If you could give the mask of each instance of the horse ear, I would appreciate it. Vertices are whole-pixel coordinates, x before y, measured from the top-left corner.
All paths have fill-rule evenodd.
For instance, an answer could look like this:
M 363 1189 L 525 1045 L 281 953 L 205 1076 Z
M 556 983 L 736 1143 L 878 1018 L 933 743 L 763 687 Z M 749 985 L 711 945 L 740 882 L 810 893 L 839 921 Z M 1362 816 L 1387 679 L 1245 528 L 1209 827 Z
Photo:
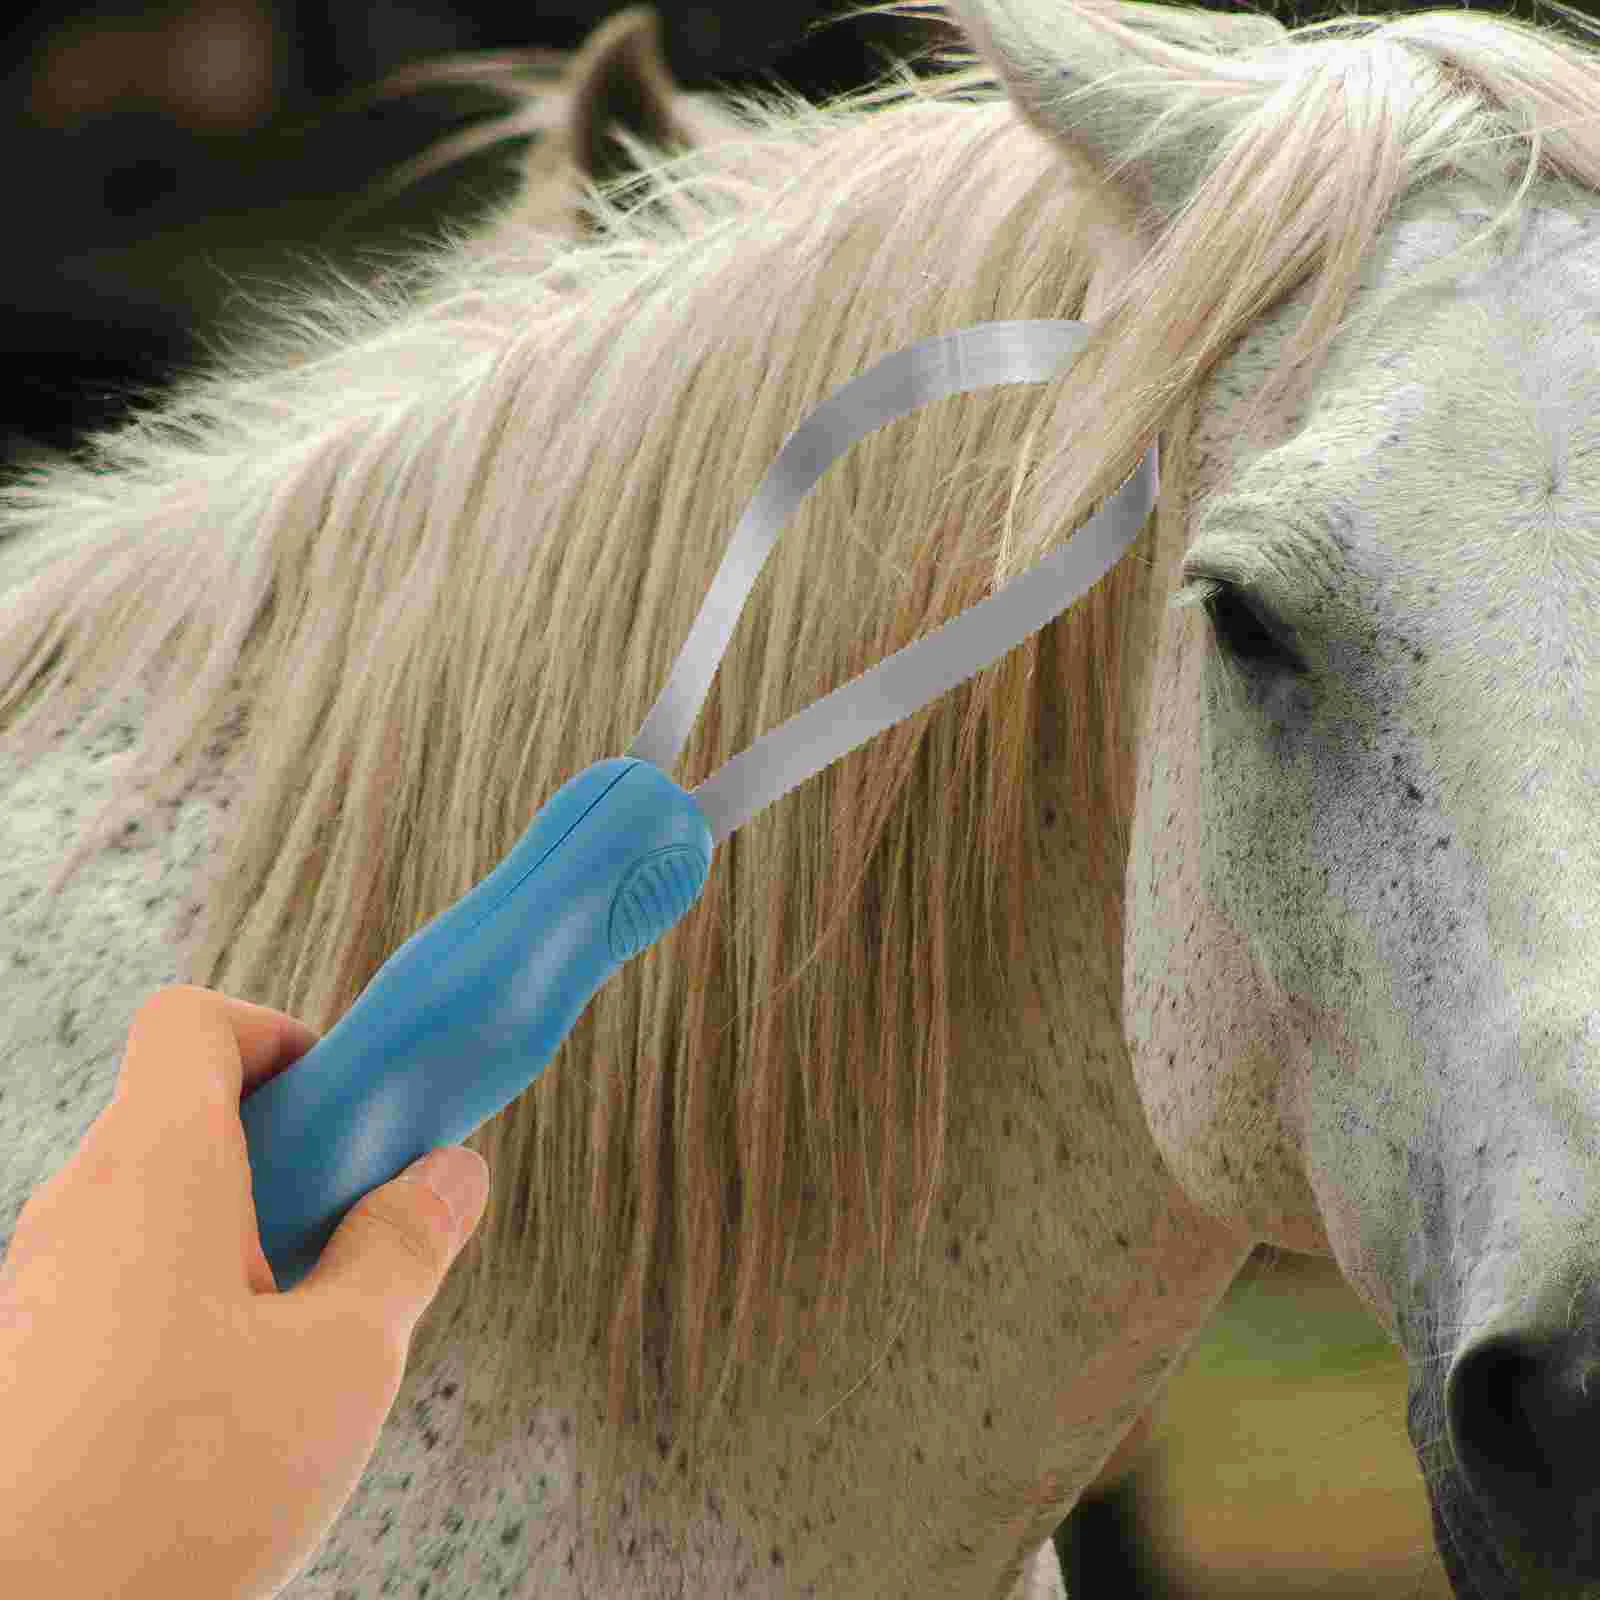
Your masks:
M 568 134 L 573 161 L 580 175 L 600 184 L 632 172 L 632 162 L 614 134 L 621 129 L 657 150 L 691 143 L 672 107 L 677 88 L 661 50 L 661 27 L 658 13 L 649 6 L 634 6 L 621 11 L 597 28 L 575 57 L 568 74 L 573 89 Z
M 1251 13 L 1224 14 L 1152 4 L 1119 4 L 1114 0 L 950 0 L 951 9 L 974 47 L 998 73 L 1014 104 L 1030 123 L 1089 163 L 1099 177 L 1125 188 L 1157 230 L 1168 223 L 1205 177 L 1216 148 L 1194 139 L 1191 131 L 1129 161 L 1128 154 L 1138 137 L 1148 133 L 1167 98 L 1145 73 L 1144 85 L 1112 82 L 1073 101 L 1073 93 L 1119 69 L 1154 66 L 1139 36 L 1221 56 L 1283 41 L 1286 30 L 1270 16 Z M 1217 111 L 1219 137 L 1226 123 L 1228 102 L 1220 102 Z M 1097 28 L 1090 15 L 1113 26 Z

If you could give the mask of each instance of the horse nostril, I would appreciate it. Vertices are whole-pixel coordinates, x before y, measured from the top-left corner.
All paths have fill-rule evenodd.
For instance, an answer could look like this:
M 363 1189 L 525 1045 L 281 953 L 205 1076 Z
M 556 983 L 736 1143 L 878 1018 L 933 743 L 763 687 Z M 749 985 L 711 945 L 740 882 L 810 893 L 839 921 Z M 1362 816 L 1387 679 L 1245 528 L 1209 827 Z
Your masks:
M 1475 1484 L 1502 1474 L 1514 1475 L 1516 1482 L 1549 1494 L 1555 1489 L 1554 1470 L 1533 1418 L 1544 1409 L 1536 1394 L 1541 1382 L 1541 1364 L 1531 1343 L 1511 1336 L 1492 1339 L 1455 1361 L 1447 1385 L 1447 1415 L 1457 1460 Z
M 1446 1385 L 1446 1422 L 1457 1462 L 1480 1506 L 1500 1532 L 1548 1569 L 1586 1580 L 1600 1578 L 1600 1393 L 1600 1378 L 1590 1383 L 1592 1336 L 1573 1333 L 1551 1338 L 1496 1336 L 1456 1358 Z

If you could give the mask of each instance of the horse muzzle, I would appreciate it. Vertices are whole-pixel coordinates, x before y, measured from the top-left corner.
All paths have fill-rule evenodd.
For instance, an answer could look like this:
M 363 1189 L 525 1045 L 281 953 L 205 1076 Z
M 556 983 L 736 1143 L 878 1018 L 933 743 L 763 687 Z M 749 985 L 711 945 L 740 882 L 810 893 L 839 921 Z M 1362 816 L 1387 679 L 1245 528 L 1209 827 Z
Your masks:
M 1447 1362 L 1439 1356 L 1415 1362 L 1407 1423 L 1430 1496 L 1437 1548 L 1459 1600 L 1600 1600 L 1600 1289 L 1600 1284 L 1577 1295 L 1566 1293 L 1552 1315 L 1501 1315 L 1465 1335 Z

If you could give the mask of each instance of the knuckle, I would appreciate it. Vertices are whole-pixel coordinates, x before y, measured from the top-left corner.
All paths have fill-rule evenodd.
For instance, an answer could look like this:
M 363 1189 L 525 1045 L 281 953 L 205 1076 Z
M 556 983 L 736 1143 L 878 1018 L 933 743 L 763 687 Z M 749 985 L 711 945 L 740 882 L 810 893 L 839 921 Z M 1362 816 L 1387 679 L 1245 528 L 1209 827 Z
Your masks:
M 187 1007 L 196 1004 L 196 997 L 209 996 L 210 992 L 190 984 L 173 983 L 164 985 L 146 998 L 138 1008 L 138 1014 L 161 1012 L 173 1006 Z

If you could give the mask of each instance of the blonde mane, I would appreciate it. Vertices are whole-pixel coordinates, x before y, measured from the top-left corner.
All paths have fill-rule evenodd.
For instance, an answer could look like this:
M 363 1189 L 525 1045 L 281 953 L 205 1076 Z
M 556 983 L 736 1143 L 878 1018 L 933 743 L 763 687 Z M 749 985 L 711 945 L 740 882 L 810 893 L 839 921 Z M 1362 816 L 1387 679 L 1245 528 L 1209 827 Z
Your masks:
M 1208 52 L 1206 17 L 1168 11 L 1077 2 L 1083 22 L 1137 41 L 1152 91 L 1148 139 L 1220 143 L 1212 172 L 1153 250 L 1121 195 L 1088 182 L 997 94 L 988 71 L 893 83 L 828 107 L 749 101 L 749 132 L 656 168 L 638 206 L 600 199 L 607 232 L 553 253 L 510 213 L 486 239 L 439 254 L 420 284 L 333 293 L 286 318 L 284 339 L 313 354 L 287 372 L 269 343 L 9 493 L 6 526 L 28 579 L 0 610 L 0 715 L 24 755 L 100 701 L 96 728 L 142 687 L 151 709 L 127 794 L 78 843 L 56 883 L 134 814 L 197 780 L 233 746 L 249 775 L 202 910 L 186 976 L 330 1026 L 398 943 L 490 871 L 562 781 L 627 745 L 667 675 L 739 514 L 788 433 L 829 392 L 891 349 L 984 318 L 1084 318 L 1099 328 L 1065 380 L 940 401 L 863 441 L 822 480 L 782 538 L 754 592 L 675 778 L 691 787 L 765 730 L 1000 585 L 1066 539 L 1163 430 L 1163 518 L 1184 507 L 1183 428 L 1200 384 L 1253 320 L 1314 274 L 1317 294 L 1272 388 L 1311 382 L 1337 334 L 1363 258 L 1397 199 L 1452 167 L 1494 184 L 1513 217 L 1538 172 L 1600 189 L 1600 53 L 1542 27 L 1455 11 L 1326 23 L 1231 59 Z M 553 1377 L 552 1350 L 583 1364 L 618 1426 L 669 1393 L 688 1422 L 711 1420 L 758 1349 L 783 1351 L 786 1273 L 796 1238 L 825 1228 L 830 1296 L 861 1263 L 921 1243 L 939 1188 L 950 1075 L 983 1067 L 951 1056 L 952 1017 L 984 1002 L 1018 961 L 1031 865 L 1043 847 L 1033 773 L 1041 740 L 1065 746 L 1071 800 L 1056 824 L 1119 864 L 1127 852 L 1139 713 L 1123 689 L 1151 616 L 1147 528 L 1129 558 L 1065 615 L 986 672 L 805 785 L 724 845 L 695 911 L 601 990 L 541 1079 L 474 1138 L 494 1173 L 489 1217 L 416 1335 L 416 1362 L 447 1336 L 471 1342 L 480 1442 L 506 1436 Z

